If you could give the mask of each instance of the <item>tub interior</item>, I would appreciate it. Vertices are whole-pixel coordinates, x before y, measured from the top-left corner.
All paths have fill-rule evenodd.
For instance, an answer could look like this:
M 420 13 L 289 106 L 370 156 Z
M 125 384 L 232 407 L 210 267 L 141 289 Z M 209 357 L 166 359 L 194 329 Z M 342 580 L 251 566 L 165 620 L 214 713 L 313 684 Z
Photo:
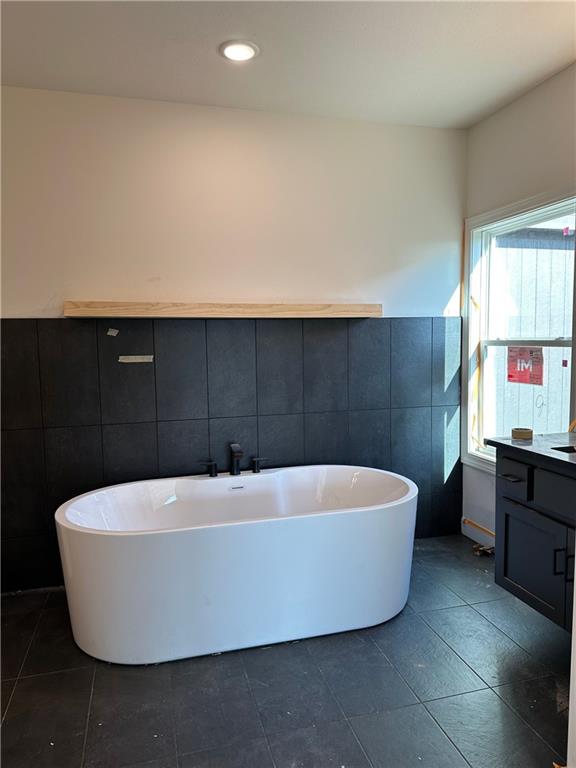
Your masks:
M 404 479 L 388 473 L 357 467 L 318 466 L 265 471 L 259 474 L 245 473 L 235 477 L 224 475 L 214 478 L 192 476 L 139 482 L 107 488 L 78 497 L 61 507 L 67 523 L 84 528 L 119 532 L 165 530 L 285 517 L 391 504 L 407 495 L 410 489 Z

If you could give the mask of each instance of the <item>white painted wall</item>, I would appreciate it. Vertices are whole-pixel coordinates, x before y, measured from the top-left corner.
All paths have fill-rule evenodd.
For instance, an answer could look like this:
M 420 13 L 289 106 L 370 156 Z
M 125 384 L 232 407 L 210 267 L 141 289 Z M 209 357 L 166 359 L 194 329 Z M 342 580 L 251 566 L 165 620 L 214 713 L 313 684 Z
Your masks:
M 480 214 L 536 196 L 561 194 L 576 189 L 576 65 L 573 65 L 471 129 L 468 136 L 467 203 L 467 217 Z M 469 466 L 463 466 L 463 515 L 472 519 L 493 530 L 495 522 L 495 476 Z M 576 675 L 573 673 L 570 693 L 570 711 L 568 757 L 568 768 L 576 768 Z M 484 544 L 488 538 L 469 527 L 463 527 L 463 532 Z M 576 612 L 574 618 L 572 654 L 573 666 L 576 660 Z
M 539 195 L 561 192 L 573 186 L 576 178 L 576 64 L 574 64 L 475 126 L 469 132 L 468 143 L 467 190 L 467 217 L 477 215 Z
M 576 185 L 576 65 L 573 65 L 470 129 L 468 136 L 467 195 L 467 216 L 477 215 L 533 197 L 549 194 L 562 194 Z M 494 476 L 465 465 L 464 476 L 463 514 L 494 531 L 495 522 L 494 499 Z M 486 537 L 466 526 L 465 533 L 478 541 L 485 543 Z
M 458 314 L 461 233 L 465 190 L 465 135 L 463 131 L 395 126 L 26 89 L 5 88 L 3 101 L 4 141 L 3 316 L 58 316 L 64 298 L 133 300 L 380 301 L 389 316 L 443 314 L 452 299 L 452 314 Z

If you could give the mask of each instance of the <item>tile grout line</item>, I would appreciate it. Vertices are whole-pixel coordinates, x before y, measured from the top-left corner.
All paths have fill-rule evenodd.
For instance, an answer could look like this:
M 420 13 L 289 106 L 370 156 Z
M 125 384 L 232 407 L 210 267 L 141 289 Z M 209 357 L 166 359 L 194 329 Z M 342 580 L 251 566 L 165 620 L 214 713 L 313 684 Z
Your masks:
M 430 578 L 432 578 L 439 583 L 444 587 L 448 589 L 464 602 L 468 606 L 473 605 L 467 601 L 463 595 L 458 592 L 446 582 L 432 572 L 427 567 L 426 562 L 419 559 L 415 557 L 415 562 L 417 562 L 426 572 Z M 484 601 L 485 602 L 492 602 L 492 600 Z M 433 609 L 436 610 L 445 610 L 443 609 Z M 456 607 L 464 607 L 462 606 L 453 606 Z M 493 598 L 496 599 L 502 599 L 500 598 Z
M 549 674 L 555 674 L 554 671 L 547 667 L 544 663 L 539 661 L 530 651 L 513 638 L 510 634 L 500 627 L 493 621 L 489 618 L 485 616 L 476 608 L 474 604 L 469 604 L 469 607 L 473 609 L 477 614 L 487 621 L 494 627 L 501 632 L 538 664 L 542 666 L 545 669 L 549 671 Z M 475 604 L 479 605 L 480 603 Z
M 519 683 L 528 682 L 550 678 L 556 679 L 559 675 L 539 661 L 526 649 L 518 643 L 509 635 L 488 618 L 484 616 L 473 605 L 469 605 L 480 616 L 485 619 L 493 626 L 507 637 L 537 663 L 541 665 L 546 672 L 545 673 L 516 680 L 512 680 L 505 682 L 501 682 L 496 685 L 489 687 L 510 710 L 553 752 L 557 754 L 556 748 L 551 745 L 515 708 L 498 693 L 498 688 Z
M 566 754 L 558 753 L 555 747 L 548 742 L 546 740 L 520 713 L 499 694 L 497 688 L 502 686 L 497 686 L 490 689 L 498 696 L 498 697 L 508 709 L 526 725 L 539 739 L 542 742 L 556 755 L 560 756 L 564 759 L 566 758 Z M 567 749 L 567 743 L 564 749 L 565 753 Z M 534 678 L 537 679 L 546 679 L 544 678 Z M 508 683 L 503 685 L 509 685 Z
M 90 691 L 86 716 L 85 722 L 84 735 L 80 764 L 80 768 L 84 768 L 86 756 L 86 750 L 88 738 L 88 731 L 91 712 L 94 691 L 96 670 L 96 665 L 94 664 L 92 675 Z
M 306 406 L 305 375 L 305 319 L 301 319 L 301 358 L 302 362 L 301 369 L 302 397 L 303 432 L 303 460 L 305 466 L 308 460 L 307 451 L 307 429 Z
M 495 687 L 482 678 L 480 674 L 472 668 L 458 652 L 429 624 L 424 615 L 426 613 L 438 613 L 445 610 L 452 610 L 464 608 L 470 608 L 475 611 L 479 617 L 486 620 L 491 626 L 503 635 L 519 649 L 525 653 L 535 662 L 541 666 L 546 671 L 542 674 L 537 674 L 529 677 L 523 678 L 523 680 L 536 679 L 548 676 L 553 673 L 540 662 L 495 624 L 485 617 L 478 611 L 475 610 L 472 604 L 467 603 L 463 606 L 455 606 L 447 608 L 435 609 L 428 611 L 424 611 L 418 614 L 430 629 L 442 640 L 461 658 L 463 662 L 469 666 L 476 675 L 486 682 L 487 686 L 491 688 Z M 498 685 L 508 684 L 516 681 L 499 682 Z
M 390 664 L 399 676 L 413 693 L 417 700 L 417 705 L 423 706 L 428 713 L 430 714 L 425 702 L 416 692 L 404 677 L 401 672 L 388 656 L 384 652 L 373 638 L 370 637 L 370 639 L 379 651 Z M 456 750 L 460 754 L 467 765 L 473 768 L 462 752 L 445 731 L 441 728 L 446 737 Z M 450 647 L 441 637 L 440 639 L 450 648 Z M 451 698 L 454 696 L 441 697 L 444 698 Z M 479 690 L 486 690 L 486 688 L 478 689 Z M 416 706 L 415 704 L 405 706 Z
M 206 415 L 208 444 L 208 454 L 207 459 L 213 459 L 212 450 L 212 444 L 210 422 L 210 381 L 208 341 L 208 319 L 203 319 L 204 331 L 204 352 L 206 371 Z M 216 470 L 218 474 L 218 469 L 216 466 Z
M 24 680 L 33 679 L 41 677 L 45 677 L 66 672 L 77 671 L 83 669 L 88 669 L 94 665 L 88 663 L 87 664 L 78 666 L 68 667 L 31 674 L 25 675 L 20 675 L 19 680 Z
M 417 700 L 417 705 L 423 706 L 428 714 L 432 717 L 425 703 L 412 687 L 389 657 L 387 656 L 374 639 L 370 637 L 371 642 L 375 645 L 378 650 L 389 663 L 399 676 L 413 693 Z M 439 724 L 438 724 L 440 728 L 454 748 L 462 757 L 465 763 L 472 768 L 472 766 L 461 751 L 454 742 Z M 440 639 L 450 648 L 450 647 L 441 637 Z M 452 697 L 443 697 L 447 699 Z M 413 704 L 408 706 L 417 706 Z M 433 718 L 435 722 L 437 721 Z
M 152 327 L 152 331 L 151 335 L 152 339 L 152 352 L 153 366 L 152 368 L 154 380 L 154 396 L 155 422 L 155 428 L 156 448 L 155 452 L 156 462 L 156 476 L 161 477 L 160 468 L 160 450 L 159 435 L 158 402 L 157 366 L 156 332 L 157 322 L 157 318 L 152 318 L 151 321 Z
M 418 615 L 428 628 L 443 642 L 447 645 L 450 649 L 472 672 L 475 675 L 484 682 L 487 688 L 491 688 L 492 687 L 489 682 L 484 679 L 480 673 L 475 670 L 461 655 L 458 651 L 449 644 L 436 630 L 432 625 L 428 623 L 422 614 L 418 614 Z M 437 613 L 444 610 L 452 610 L 454 609 L 472 607 L 467 604 L 463 606 L 456 606 L 452 608 L 438 609 L 432 612 Z
M 101 366 L 100 341 L 99 331 L 100 329 L 100 325 L 99 321 L 96 321 L 94 326 L 96 339 L 96 363 L 97 371 L 98 393 L 99 424 L 94 426 L 99 426 L 100 436 L 101 478 L 103 483 L 105 482 L 105 467 L 104 444 L 104 427 L 102 415 L 102 377 Z
M 251 699 L 256 710 L 262 731 L 263 737 L 266 743 L 268 751 L 272 764 L 272 768 L 278 768 L 276 761 L 275 761 L 270 743 L 268 734 L 264 726 L 262 715 L 249 679 L 243 655 L 240 658 L 242 666 L 243 674 Z
M 175 764 L 175 768 L 180 767 L 180 757 L 178 751 L 177 731 L 176 724 L 176 709 L 174 693 L 174 676 L 170 672 L 170 708 L 171 714 L 172 736 Z
M 45 608 L 48 601 L 48 594 L 46 594 L 44 602 L 38 613 L 38 617 L 21 663 L 17 674 L 15 678 L 11 678 L 15 681 L 2 718 L 2 724 L 6 717 L 18 683 L 22 676 L 21 674 L 33 643 L 36 638 L 41 619 L 44 613 Z
M 259 398 L 258 375 L 258 319 L 254 319 L 254 374 L 256 410 L 256 457 L 261 456 L 260 443 L 260 421 Z
M 377 768 L 372 761 L 356 733 L 350 720 L 350 719 L 345 712 L 333 690 L 325 676 L 320 666 L 310 654 L 309 649 L 306 647 L 306 652 L 307 656 L 316 668 L 334 701 L 348 727 L 366 760 L 369 768 Z M 330 721 L 334 723 L 339 721 Z
M 464 761 L 470 768 L 474 768 L 472 765 L 451 738 L 447 732 L 438 720 L 437 720 L 423 701 L 423 706 L 428 715 L 439 728 L 446 737 L 462 757 Z
M 484 682 L 487 687 L 491 688 L 490 684 L 459 654 L 426 620 L 422 613 L 415 613 L 433 633 L 469 668 L 474 675 Z M 431 612 L 438 612 L 444 610 L 453 610 L 454 608 L 471 607 L 466 601 L 463 602 L 467 603 L 463 606 L 454 606 L 450 608 L 433 609 Z M 454 592 L 461 600 L 465 600 L 463 597 Z M 437 578 L 436 580 L 444 586 L 447 586 Z M 431 574 L 429 574 L 431 578 L 436 578 Z
M 43 534 L 38 534 L 50 537 L 52 534 L 50 523 L 49 500 L 48 465 L 47 457 L 46 436 L 45 402 L 44 401 L 42 371 L 40 337 L 40 328 L 38 322 L 38 318 L 34 322 L 37 354 L 38 358 L 38 381 L 41 428 L 42 458 L 44 476 L 42 485 L 43 487 L 43 500 L 42 502 L 43 512 L 42 516 L 45 529 Z
M 347 413 L 349 409 L 328 409 L 311 411 L 301 410 L 288 412 L 254 413 L 241 416 L 204 416 L 191 418 L 177 419 L 166 418 L 162 419 L 147 419 L 143 421 L 126 421 L 102 422 L 82 424 L 58 424 L 45 427 L 41 426 L 34 427 L 2 428 L 2 432 L 10 433 L 28 431 L 48 431 L 60 429 L 80 429 L 89 427 L 116 426 L 150 423 L 169 423 L 185 421 L 200 421 L 214 419 L 232 419 L 259 416 L 279 416 L 317 414 Z M 354 407 L 349 411 L 367 413 L 386 411 L 400 411 L 427 408 L 440 408 L 445 406 L 409 406 L 395 407 L 386 406 L 379 408 L 370 408 Z
M 349 718 L 341 708 L 337 698 L 332 692 L 332 688 L 325 679 L 322 671 L 319 665 L 315 665 L 319 668 L 320 673 L 342 713 L 354 736 L 366 757 L 370 766 L 374 767 L 357 735 L 353 726 L 352 720 L 372 715 L 385 714 L 386 712 L 406 709 L 417 706 L 426 706 L 416 692 L 390 659 L 383 651 L 372 637 L 368 635 L 368 639 L 376 649 L 398 675 L 415 697 L 416 701 L 412 703 L 371 713 L 367 713 Z M 467 765 L 471 766 L 464 756 L 447 734 L 445 734 L 449 741 L 463 758 Z
M 542 674 L 526 677 L 519 680 L 511 680 L 492 685 L 481 676 L 479 672 L 474 669 L 435 629 L 433 626 L 428 623 L 422 613 L 436 613 L 441 611 L 467 607 L 473 608 L 472 604 L 466 603 L 466 605 L 460 606 L 454 606 L 446 608 L 434 609 L 414 614 L 420 617 L 425 624 L 473 673 L 476 676 L 485 683 L 485 688 L 475 689 L 478 690 L 494 690 L 495 688 L 516 683 L 542 679 L 548 677 L 553 676 L 555 674 L 542 665 L 546 671 Z M 538 663 L 534 657 L 494 624 L 494 628 L 501 632 L 512 642 L 532 659 Z M 447 696 L 428 700 L 433 701 L 451 697 Z M 462 694 L 454 694 L 457 695 L 464 695 L 475 691 L 470 691 Z M 478 615 L 485 619 L 480 612 L 476 611 Z M 491 625 L 492 622 L 486 619 Z

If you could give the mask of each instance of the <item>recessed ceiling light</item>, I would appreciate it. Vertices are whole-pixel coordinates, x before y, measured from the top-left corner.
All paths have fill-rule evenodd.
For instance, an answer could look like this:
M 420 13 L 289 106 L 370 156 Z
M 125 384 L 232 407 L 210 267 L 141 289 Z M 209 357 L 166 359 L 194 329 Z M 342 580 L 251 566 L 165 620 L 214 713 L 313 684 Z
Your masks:
M 225 41 L 220 45 L 219 50 L 220 54 L 231 61 L 240 62 L 248 61 L 259 54 L 259 47 L 254 43 L 250 41 L 238 40 Z

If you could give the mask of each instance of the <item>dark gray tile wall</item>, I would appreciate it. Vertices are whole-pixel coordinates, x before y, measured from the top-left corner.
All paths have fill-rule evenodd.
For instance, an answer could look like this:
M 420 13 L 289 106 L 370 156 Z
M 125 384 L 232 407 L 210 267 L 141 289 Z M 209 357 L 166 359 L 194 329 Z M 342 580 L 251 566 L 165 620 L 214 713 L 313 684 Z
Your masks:
M 2 463 L 4 487 L 2 499 L 4 590 L 52 585 L 62 582 L 53 519 L 55 508 L 68 498 L 104 485 L 161 476 L 201 473 L 202 462 L 213 456 L 222 471 L 228 471 L 228 442 L 239 441 L 244 449 L 243 468 L 249 468 L 251 456 L 266 456 L 271 467 L 313 463 L 350 463 L 398 471 L 414 479 L 420 488 L 417 536 L 441 535 L 459 531 L 461 511 L 461 474 L 459 460 L 459 400 L 460 318 L 405 318 L 401 319 L 267 320 L 5 320 L 2 325 Z M 118 355 L 154 355 L 152 363 L 118 363 Z

